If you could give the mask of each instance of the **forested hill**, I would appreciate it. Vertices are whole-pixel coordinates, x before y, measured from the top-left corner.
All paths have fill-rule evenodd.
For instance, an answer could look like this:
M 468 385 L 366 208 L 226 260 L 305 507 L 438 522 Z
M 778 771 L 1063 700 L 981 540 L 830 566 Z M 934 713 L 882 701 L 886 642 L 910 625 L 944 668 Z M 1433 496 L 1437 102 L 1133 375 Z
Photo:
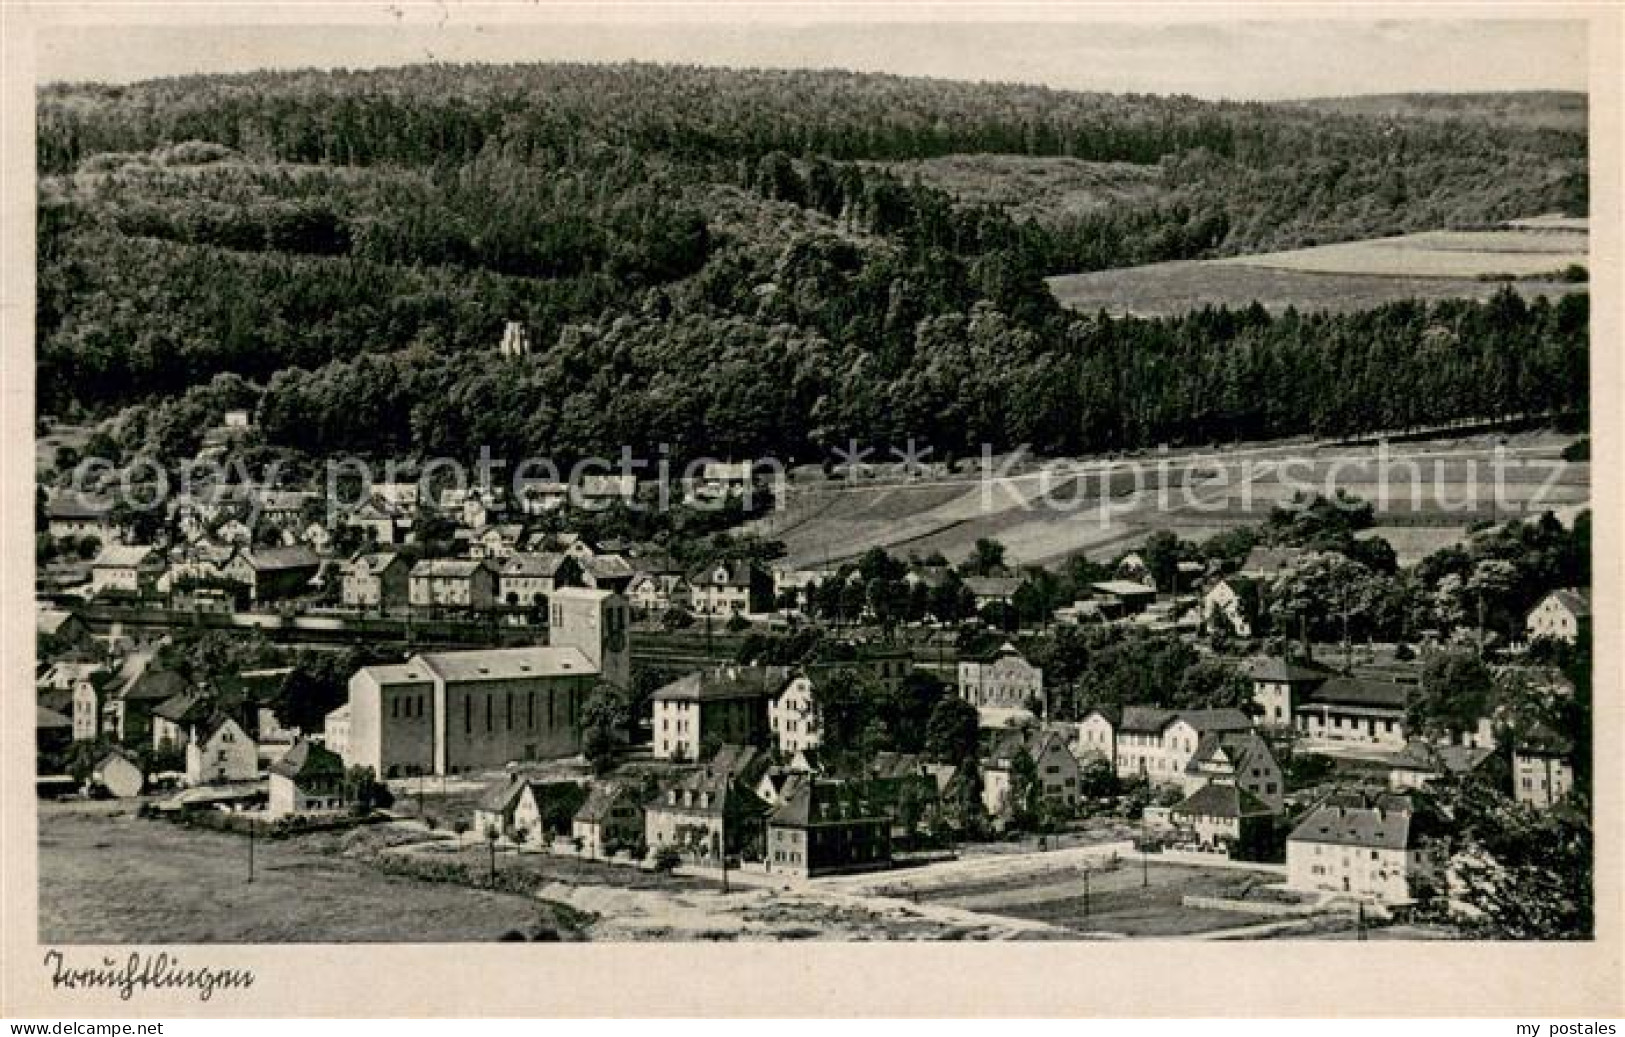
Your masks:
M 1559 120 L 1419 117 L 919 80 L 824 71 L 730 71 L 650 65 L 549 65 L 278 73 L 165 80 L 120 87 L 57 84 L 39 91 L 39 395 L 43 413 L 119 417 L 108 427 L 125 450 L 185 451 L 214 411 L 253 404 L 273 446 L 315 450 L 578 452 L 669 442 L 679 451 L 814 453 L 825 443 L 918 436 L 950 449 L 1029 442 L 1055 452 L 1386 425 L 1567 405 L 1584 399 L 1585 301 L 1399 307 L 1344 319 L 1210 313 L 1170 322 L 1114 322 L 1061 312 L 1041 280 L 1050 273 L 1244 252 L 1586 208 L 1586 136 Z M 966 153 L 1054 160 L 1135 186 L 1054 218 L 1034 219 L 987 192 L 952 194 L 909 173 L 908 162 Z M 514 370 L 491 353 L 506 319 L 525 323 L 540 354 Z

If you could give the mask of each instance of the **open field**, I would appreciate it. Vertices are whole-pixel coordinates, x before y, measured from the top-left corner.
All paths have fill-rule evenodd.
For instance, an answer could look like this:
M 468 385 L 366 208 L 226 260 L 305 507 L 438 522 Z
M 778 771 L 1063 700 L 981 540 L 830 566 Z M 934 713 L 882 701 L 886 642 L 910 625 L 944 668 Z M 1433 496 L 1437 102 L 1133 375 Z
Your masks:
M 1273 313 L 1292 307 L 1300 311 L 1350 312 L 1407 299 L 1487 298 L 1507 284 L 1526 296 L 1554 297 L 1586 289 L 1585 285 L 1556 281 L 1552 277 L 1572 265 L 1587 266 L 1587 234 L 1526 229 L 1486 231 L 1438 231 L 1214 260 L 1170 262 L 1049 278 L 1048 283 L 1059 301 L 1078 311 L 1147 316 L 1172 316 L 1208 305 L 1243 307 L 1257 302 Z
M 1189 895 L 1237 898 L 1259 886 L 1281 881 L 1269 873 L 1154 863 L 1143 869 L 1130 861 L 1112 868 L 1091 870 L 1086 904 L 1082 872 L 1060 873 L 1034 878 L 995 879 L 921 887 L 920 901 L 946 904 L 974 911 L 1047 923 L 1082 933 L 1145 937 L 1165 937 L 1232 929 L 1268 919 L 1241 913 L 1184 907 L 1182 897 Z
M 753 530 L 785 542 L 791 565 L 815 567 L 850 559 L 877 545 L 900 554 L 940 551 L 952 561 L 965 557 L 979 538 L 993 537 L 1006 545 L 1008 558 L 1019 563 L 1052 563 L 1079 552 L 1101 561 L 1114 557 L 1160 528 L 1197 541 L 1222 530 L 1265 521 L 1271 508 L 1302 491 L 1328 494 L 1340 489 L 1375 504 L 1379 525 L 1393 532 L 1396 550 L 1410 560 L 1460 538 L 1473 522 L 1536 516 L 1548 509 L 1566 518 L 1590 502 L 1590 464 L 1560 462 L 1561 450 L 1574 438 L 1545 432 L 1365 447 L 1301 444 L 1252 448 L 1188 458 L 1144 456 L 1133 469 L 1125 462 L 1056 462 L 985 484 L 974 473 L 934 477 L 903 486 L 825 481 L 793 483 L 782 509 L 751 524 Z
M 39 810 L 39 940 L 50 943 L 353 942 L 493 942 L 510 931 L 546 927 L 566 930 L 562 914 L 541 900 L 385 875 L 351 858 L 317 853 L 300 839 L 256 842 L 254 882 L 247 882 L 248 845 L 243 837 L 136 819 L 129 813 L 102 805 L 42 804 Z
M 1229 258 L 1216 261 L 1228 265 L 1335 274 L 1358 274 L 1382 277 L 1463 278 L 1495 277 L 1536 278 L 1560 271 L 1572 264 L 1583 266 L 1588 262 L 1587 234 L 1570 232 L 1506 229 L 1482 231 L 1436 231 Z
M 1151 201 L 1166 192 L 1163 172 L 1158 166 L 1119 162 L 1095 162 L 1072 158 L 990 154 L 955 154 L 917 160 L 875 163 L 908 182 L 918 177 L 923 183 L 947 192 L 964 205 L 990 204 L 1006 209 L 1015 218 L 1052 223 L 1109 206 Z

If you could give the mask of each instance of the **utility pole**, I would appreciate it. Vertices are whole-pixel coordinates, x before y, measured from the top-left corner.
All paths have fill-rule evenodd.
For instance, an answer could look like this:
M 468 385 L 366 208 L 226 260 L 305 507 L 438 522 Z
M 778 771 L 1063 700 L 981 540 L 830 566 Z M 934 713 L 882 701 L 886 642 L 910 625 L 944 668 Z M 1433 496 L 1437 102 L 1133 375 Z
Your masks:
M 720 840 L 722 891 L 725 895 L 730 892 L 728 877 L 728 850 L 726 836 L 726 831 L 728 796 L 731 786 L 731 771 L 724 774 L 722 789 L 719 798 L 719 834 Z
M 1091 914 L 1090 896 L 1090 870 L 1086 864 L 1083 869 L 1083 913 L 1086 918 Z
M 248 871 L 247 882 L 252 883 L 254 879 L 255 828 L 256 824 L 252 816 L 248 821 Z

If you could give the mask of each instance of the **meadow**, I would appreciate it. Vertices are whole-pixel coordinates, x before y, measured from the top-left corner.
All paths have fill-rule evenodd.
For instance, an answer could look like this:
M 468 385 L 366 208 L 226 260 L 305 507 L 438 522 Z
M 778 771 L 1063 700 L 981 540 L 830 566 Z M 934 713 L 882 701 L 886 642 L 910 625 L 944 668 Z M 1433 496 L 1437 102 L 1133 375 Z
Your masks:
M 1565 269 L 1587 264 L 1587 236 L 1582 233 L 1519 229 L 1474 231 L 1437 231 L 1211 260 L 1176 261 L 1048 278 L 1050 289 L 1062 304 L 1078 311 L 1149 317 L 1178 315 L 1206 306 L 1244 307 L 1256 302 L 1274 314 L 1287 310 L 1346 313 L 1404 300 L 1486 299 L 1507 285 L 1527 297 L 1555 297 L 1586 289 L 1586 285 L 1556 279 Z

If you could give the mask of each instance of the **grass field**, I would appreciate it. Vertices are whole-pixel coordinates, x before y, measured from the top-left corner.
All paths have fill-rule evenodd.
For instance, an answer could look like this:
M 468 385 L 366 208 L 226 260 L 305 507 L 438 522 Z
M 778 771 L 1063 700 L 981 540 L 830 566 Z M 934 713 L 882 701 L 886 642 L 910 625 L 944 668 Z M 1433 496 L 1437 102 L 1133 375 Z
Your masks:
M 902 554 L 940 551 L 953 562 L 967 556 L 978 538 L 991 537 L 1006 545 L 1008 558 L 1019 563 L 1052 563 L 1079 552 L 1101 561 L 1118 556 L 1159 528 L 1196 541 L 1225 529 L 1264 522 L 1272 508 L 1302 490 L 1330 494 L 1339 489 L 1372 502 L 1402 557 L 1410 560 L 1457 539 L 1476 521 L 1538 516 L 1545 509 L 1566 517 L 1590 502 L 1590 464 L 1557 464 L 1560 452 L 1573 437 L 1528 432 L 1502 439 L 1490 436 L 1377 448 L 1303 445 L 1253 448 L 1210 456 L 1199 468 L 1185 459 L 1169 459 L 1167 476 L 1158 470 L 1158 457 L 1143 458 L 1138 478 L 1120 464 L 1108 475 L 1100 465 L 1081 462 L 1046 473 L 1037 470 L 986 488 L 974 475 L 935 479 L 904 487 L 821 482 L 794 484 L 783 510 L 752 523 L 752 530 L 785 542 L 790 565 L 814 567 L 856 557 L 872 546 Z
M 1487 298 L 1508 283 L 1523 295 L 1553 297 L 1585 289 L 1585 285 L 1556 282 L 1550 277 L 1572 265 L 1587 266 L 1587 234 L 1508 229 L 1488 231 L 1440 231 L 1205 261 L 1181 261 L 1049 278 L 1051 290 L 1062 304 L 1080 311 L 1145 316 L 1172 316 L 1206 305 L 1248 306 L 1255 301 L 1274 313 L 1292 307 L 1302 311 L 1351 312 L 1406 299 Z
M 39 812 L 39 937 L 45 943 L 351 942 L 493 942 L 509 931 L 544 927 L 567 929 L 560 914 L 539 900 L 385 875 L 354 859 L 320 853 L 298 840 L 256 842 L 254 882 L 247 882 L 248 844 L 241 836 L 182 828 L 162 821 L 141 820 L 105 807 L 42 803 Z
M 908 182 L 917 177 L 925 184 L 945 191 L 965 205 L 990 204 L 1006 209 L 1014 219 L 1050 223 L 1110 206 L 1150 201 L 1165 192 L 1162 172 L 1157 166 L 1118 162 L 1092 162 L 1072 158 L 985 154 L 957 154 L 910 161 L 877 164 Z
M 1109 933 L 1132 937 L 1168 937 L 1236 928 L 1264 920 L 1247 914 L 1185 907 L 1181 899 L 1187 895 L 1238 897 L 1255 886 L 1279 882 L 1280 878 L 1263 872 L 1153 864 L 1143 870 L 1130 862 L 1109 870 L 1091 871 L 1086 902 L 1082 873 L 1033 878 L 999 879 L 921 889 L 922 902 L 941 903 L 987 914 L 1007 916 L 1056 925 L 1082 933 Z

